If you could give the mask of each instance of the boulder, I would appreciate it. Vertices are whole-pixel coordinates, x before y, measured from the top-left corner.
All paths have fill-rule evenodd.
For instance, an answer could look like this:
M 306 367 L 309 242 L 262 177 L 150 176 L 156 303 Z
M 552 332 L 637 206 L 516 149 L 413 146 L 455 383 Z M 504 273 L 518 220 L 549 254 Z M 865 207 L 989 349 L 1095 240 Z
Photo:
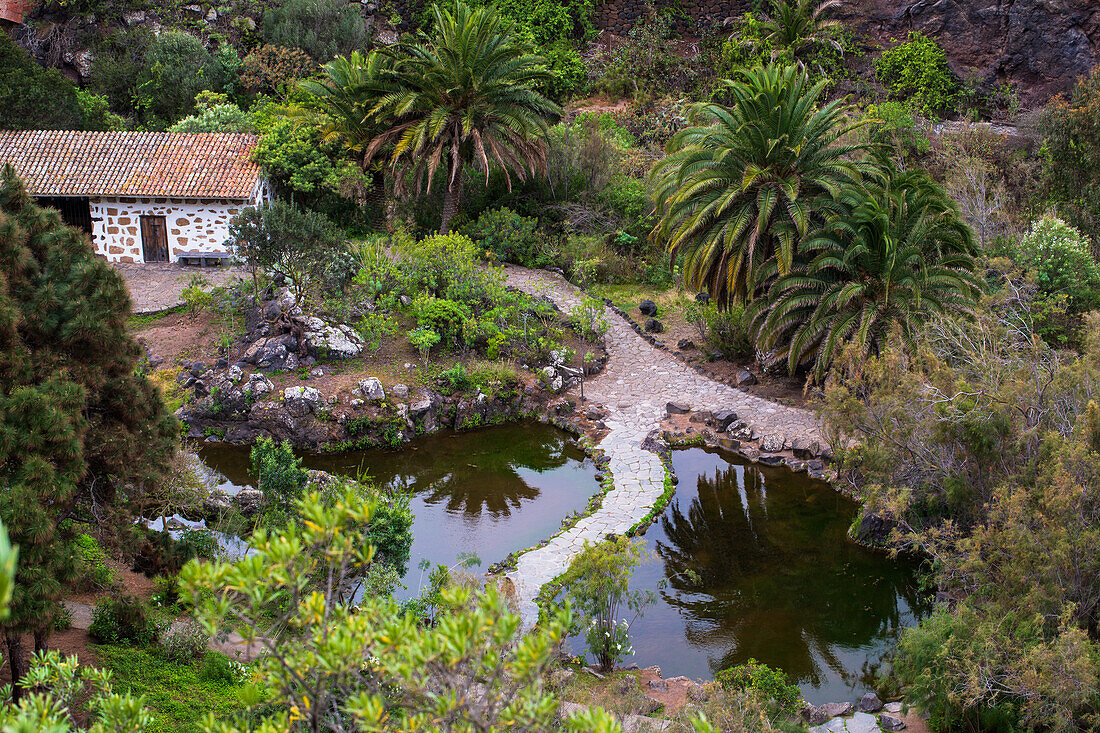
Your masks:
M 740 387 L 749 386 L 757 384 L 758 382 L 757 378 L 751 372 L 746 369 L 738 369 L 735 376 L 735 384 Z
M 878 716 L 878 724 L 881 730 L 886 731 L 898 731 L 903 730 L 906 726 L 905 722 L 898 717 L 890 714 L 884 713 Z
M 695 349 L 696 347 L 695 343 L 688 339 L 680 339 L 677 343 L 677 348 L 682 351 Z
M 551 366 L 547 366 L 540 370 L 540 375 L 549 390 L 556 393 L 562 389 L 564 385 L 564 381 L 555 368 Z
M 249 381 L 245 390 L 250 393 L 253 397 L 257 398 L 262 397 L 268 394 L 273 390 L 274 386 L 272 382 L 262 374 L 254 373 L 249 377 Z
M 885 704 L 883 708 L 885 712 L 893 714 L 900 714 L 903 706 L 901 701 L 896 701 L 894 702 L 890 702 Z
M 320 391 L 312 387 L 300 386 L 290 387 L 285 389 L 283 395 L 284 400 L 289 405 L 300 404 L 306 407 L 311 411 L 321 408 L 324 404 L 324 398 Z
M 243 378 L 243 370 L 238 366 L 234 365 L 229 367 L 226 373 L 226 378 L 235 384 L 240 382 Z
M 353 390 L 354 394 L 358 395 L 368 400 L 375 402 L 384 400 L 386 395 L 381 381 L 375 376 L 359 381 L 356 388 Z
M 785 441 L 783 436 L 775 435 L 764 435 L 760 442 L 760 448 L 762 452 L 773 453 L 781 451 L 785 448 Z
M 660 679 L 653 679 L 648 682 L 649 689 L 656 691 L 665 691 L 669 688 L 666 680 Z
M 664 330 L 663 324 L 655 318 L 649 318 L 645 321 L 644 330 L 649 333 L 662 333 Z
M 856 712 L 846 723 L 846 729 L 848 733 L 880 733 L 877 722 L 874 716 L 866 713 Z
M 685 403 L 672 401 L 666 404 L 666 412 L 669 416 L 679 414 L 686 414 L 691 412 L 691 406 Z
M 796 457 L 804 459 L 816 458 L 821 452 L 821 445 L 816 441 L 805 438 L 795 438 L 791 443 L 791 449 Z
M 825 713 L 829 718 L 851 715 L 855 710 L 854 704 L 850 702 L 835 702 L 833 703 L 827 703 L 821 706 Z
M 409 393 L 408 387 L 404 384 L 398 383 L 393 386 L 391 390 L 392 394 L 395 399 L 404 399 L 408 397 Z
M 643 299 L 639 305 L 639 310 L 641 314 L 648 317 L 652 317 L 657 315 L 658 309 L 656 303 L 649 299 Z
M 829 717 L 822 706 L 816 706 L 808 703 L 801 711 L 802 718 L 810 725 L 823 725 L 829 718 Z
M 304 330 L 303 338 L 305 346 L 311 356 L 341 359 L 358 357 L 363 351 L 366 346 L 354 329 L 346 325 L 331 325 L 315 317 L 294 319 Z
M 251 487 L 243 487 L 231 500 L 241 514 L 246 517 L 251 517 L 258 514 L 262 505 L 264 497 L 263 492 Z
M 875 713 L 882 709 L 883 705 L 880 699 L 874 692 L 869 692 L 862 696 L 858 704 L 858 708 L 861 712 L 870 713 Z
M 695 297 L 696 302 L 705 305 L 709 303 L 711 299 L 711 297 L 708 293 L 704 292 L 698 292 Z
M 713 413 L 706 410 L 702 410 L 697 412 L 692 413 L 689 422 L 694 423 L 708 423 L 713 422 Z
M 725 432 L 738 418 L 737 413 L 731 410 L 724 409 L 713 412 L 713 416 L 715 423 L 714 427 L 719 432 Z

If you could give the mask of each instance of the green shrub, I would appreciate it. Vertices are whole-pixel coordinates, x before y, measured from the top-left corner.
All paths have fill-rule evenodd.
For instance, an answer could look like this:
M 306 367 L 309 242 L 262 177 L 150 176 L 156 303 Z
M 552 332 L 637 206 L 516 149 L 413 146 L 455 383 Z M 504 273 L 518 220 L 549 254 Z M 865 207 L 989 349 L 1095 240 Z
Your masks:
M 418 350 L 426 365 L 430 349 L 440 342 L 440 335 L 433 330 L 425 328 L 418 328 L 408 333 L 408 337 L 411 344 Z
M 54 69 L 44 69 L 6 33 L 0 33 L 0 129 L 76 129 L 82 127 L 83 117 L 75 86 Z
M 530 267 L 544 267 L 548 264 L 540 246 L 540 238 L 537 232 L 537 220 L 520 216 L 510 209 L 502 207 L 483 212 L 477 221 L 466 226 L 463 231 L 483 249 L 493 253 L 497 259 Z
M 224 44 L 211 54 L 200 39 L 181 31 L 167 31 L 155 36 L 149 42 L 132 87 L 133 110 L 141 121 L 148 125 L 163 127 L 190 113 L 194 108 L 196 96 L 204 89 L 222 93 L 234 83 L 242 63 L 231 45 Z
M 1048 295 L 1066 294 L 1070 301 L 1070 307 L 1079 311 L 1094 307 L 1100 300 L 1100 268 L 1091 253 L 1090 243 L 1078 230 L 1058 218 L 1046 216 L 1035 222 L 1029 232 L 1021 239 L 1017 253 L 1017 263 L 1035 274 L 1041 293 Z
M 102 589 L 108 587 L 114 579 L 114 574 L 107 564 L 107 557 L 96 539 L 86 534 L 80 534 L 72 541 L 72 547 L 79 569 L 80 582 L 84 589 Z
M 214 534 L 208 529 L 187 529 L 181 532 L 176 542 L 177 551 L 183 563 L 196 558 L 207 560 L 217 559 L 222 553 L 221 546 Z
M 707 327 L 707 344 L 725 359 L 732 360 L 752 353 L 752 342 L 745 327 L 743 307 L 731 305 L 728 310 L 708 309 L 706 316 L 708 320 Z
M 466 305 L 448 299 L 429 296 L 425 296 L 416 299 L 412 302 L 411 311 L 419 326 L 436 332 L 444 343 L 456 345 L 463 330 L 463 323 L 472 317 L 470 310 Z
M 131 595 L 116 594 L 102 599 L 96 604 L 88 630 L 89 636 L 94 640 L 110 644 L 131 643 L 137 645 L 147 645 L 156 638 L 156 627 L 144 602 Z
M 452 368 L 444 371 L 440 376 L 440 381 L 452 392 L 466 392 L 470 390 L 473 385 L 465 367 L 462 363 L 456 363 Z
M 265 42 L 272 45 L 300 49 L 309 55 L 316 63 L 325 63 L 338 55 L 343 55 L 369 46 L 369 35 L 357 3 L 348 3 L 343 0 L 288 0 L 264 11 L 262 22 L 262 34 Z
M 609 326 L 606 316 L 606 308 L 603 302 L 597 298 L 585 297 L 582 302 L 570 311 L 570 322 L 586 340 L 594 342 L 598 341 L 607 333 Z
M 273 519 L 290 517 L 293 503 L 300 495 L 308 480 L 308 474 L 301 466 L 301 460 L 295 456 L 291 444 L 286 441 L 277 444 L 269 438 L 260 438 L 253 447 L 251 453 L 251 475 L 257 483 L 257 488 L 264 493 L 264 515 L 271 515 Z
M 798 687 L 788 683 L 785 673 L 780 670 L 771 668 L 750 658 L 745 664 L 723 670 L 716 674 L 715 679 L 723 688 L 751 693 L 764 701 L 773 701 L 784 714 L 795 715 L 802 706 L 802 696 Z
M 199 659 L 206 653 L 209 637 L 201 627 L 193 621 L 188 620 L 177 625 L 170 627 L 162 633 L 159 643 L 162 651 L 169 660 L 176 662 L 185 662 Z
M 247 680 L 249 676 L 247 668 L 243 665 L 218 652 L 208 651 L 198 672 L 198 678 L 205 681 L 228 685 L 235 685 L 240 684 Z
M 884 51 L 876 63 L 876 71 L 878 78 L 895 97 L 909 100 L 913 107 L 930 117 L 941 117 L 954 112 L 960 89 L 959 81 L 948 66 L 943 48 L 934 40 L 918 32 L 910 32 L 907 40 Z

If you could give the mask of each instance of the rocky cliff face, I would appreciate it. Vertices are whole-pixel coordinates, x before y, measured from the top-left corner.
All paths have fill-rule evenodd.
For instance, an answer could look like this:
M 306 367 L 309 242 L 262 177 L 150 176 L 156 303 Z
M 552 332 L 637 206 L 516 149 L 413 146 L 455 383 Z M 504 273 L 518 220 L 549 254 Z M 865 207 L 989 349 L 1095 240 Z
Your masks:
M 874 0 L 843 0 L 838 16 L 848 28 L 883 44 L 894 38 L 902 38 L 913 29 L 935 38 L 945 47 L 952 67 L 960 77 L 994 88 L 1007 81 L 1017 85 L 1024 106 L 1044 104 L 1053 94 L 1070 91 L 1076 77 L 1086 74 L 1100 59 L 1100 0 Z M 676 6 L 702 26 L 720 24 L 725 18 L 737 16 L 754 5 L 750 0 L 678 0 Z M 624 35 L 645 12 L 645 0 L 610 0 L 596 5 L 597 26 Z M 668 7 L 670 0 L 661 0 L 656 7 Z
M 841 12 L 843 22 L 882 42 L 902 37 L 911 30 L 919 31 L 937 39 L 946 49 L 952 67 L 961 77 L 994 86 L 1009 80 L 1019 88 L 1024 105 L 1043 105 L 1053 94 L 1070 91 L 1077 77 L 1088 73 L 1100 59 L 1100 3 L 1095 0 L 874 0 L 845 0 Z

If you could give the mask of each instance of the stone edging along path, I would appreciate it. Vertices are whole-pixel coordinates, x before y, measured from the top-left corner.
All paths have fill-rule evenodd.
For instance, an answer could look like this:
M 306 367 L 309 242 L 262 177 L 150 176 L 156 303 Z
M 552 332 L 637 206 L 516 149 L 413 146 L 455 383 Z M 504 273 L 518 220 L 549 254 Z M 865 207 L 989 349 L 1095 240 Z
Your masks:
M 534 625 L 539 611 L 535 602 L 543 586 L 563 574 L 586 541 L 596 543 L 610 534 L 625 534 L 648 514 L 664 493 L 666 468 L 656 453 L 641 447 L 649 434 L 663 423 L 668 402 L 684 403 L 695 410 L 732 410 L 759 435 L 785 445 L 796 439 L 826 445 L 818 418 L 810 411 L 770 402 L 705 376 L 644 339 L 631 324 L 608 308 L 606 312 L 609 329 L 604 339 L 609 358 L 606 369 L 585 383 L 585 398 L 605 406 L 608 433 L 597 446 L 605 452 L 614 486 L 604 497 L 600 508 L 540 546 L 517 557 L 514 570 L 506 575 L 514 586 L 521 613 L 527 625 Z M 546 295 L 565 313 L 581 303 L 586 295 L 557 274 L 511 266 L 506 268 L 508 284 L 533 295 Z

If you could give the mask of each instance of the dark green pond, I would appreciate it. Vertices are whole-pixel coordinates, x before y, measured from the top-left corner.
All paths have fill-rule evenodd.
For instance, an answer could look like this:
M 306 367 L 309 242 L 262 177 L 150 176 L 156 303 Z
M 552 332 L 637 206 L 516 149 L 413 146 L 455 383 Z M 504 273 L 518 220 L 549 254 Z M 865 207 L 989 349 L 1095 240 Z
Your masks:
M 556 533 L 564 516 L 583 507 L 598 489 L 594 467 L 568 434 L 549 426 L 534 423 L 496 427 L 469 433 L 439 433 L 416 441 L 401 451 L 376 450 L 328 455 L 303 455 L 305 467 L 353 477 L 364 470 L 377 485 L 409 492 L 415 517 L 406 595 L 417 592 L 422 579 L 420 560 L 454 566 L 461 553 L 474 553 L 482 560 L 482 569 L 516 550 L 526 548 Z M 197 450 L 205 463 L 236 485 L 248 485 L 249 448 L 205 443 Z
M 731 455 L 703 448 L 674 451 L 673 462 L 680 482 L 672 503 L 644 537 L 651 557 L 632 577 L 635 588 L 658 589 L 659 601 L 632 627 L 635 661 L 642 666 L 658 664 L 665 676 L 713 677 L 714 673 L 752 658 L 786 671 L 812 703 L 846 700 L 873 688 L 873 671 L 893 645 L 900 629 L 914 625 L 929 607 L 917 587 L 914 566 L 862 548 L 849 540 L 846 533 L 857 506 L 825 483 L 779 468 L 757 467 Z

